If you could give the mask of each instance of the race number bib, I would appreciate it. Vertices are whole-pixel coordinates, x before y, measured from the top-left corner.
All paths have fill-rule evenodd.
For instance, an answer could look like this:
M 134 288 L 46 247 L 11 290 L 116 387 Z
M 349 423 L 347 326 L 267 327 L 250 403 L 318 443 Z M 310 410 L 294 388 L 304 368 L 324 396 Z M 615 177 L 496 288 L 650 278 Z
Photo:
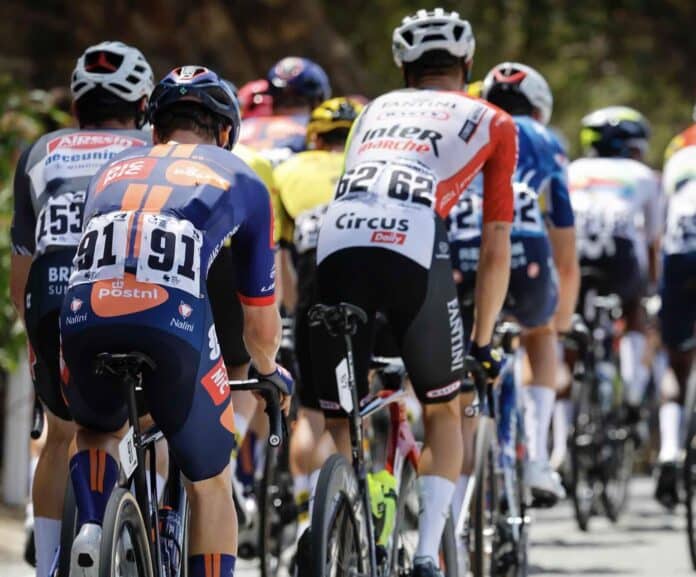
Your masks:
M 450 240 L 464 242 L 480 237 L 481 233 L 482 217 L 482 197 L 470 188 L 460 198 L 458 202 L 447 217 L 449 236 Z
M 321 205 L 300 214 L 295 220 L 294 243 L 296 250 L 300 254 L 316 249 L 320 230 L 323 217 L 327 210 L 328 205 Z
M 85 231 L 79 243 L 74 260 L 74 271 L 70 279 L 70 285 L 117 278 L 123 278 L 125 265 L 129 224 L 133 216 L 133 212 L 115 212 L 94 217 L 88 223 Z
M 37 254 L 42 254 L 50 247 L 59 246 L 74 247 L 79 244 L 81 235 L 85 197 L 85 191 L 75 191 L 73 192 L 66 192 L 55 197 L 49 197 L 38 217 L 35 234 Z
M 358 196 L 368 194 L 382 196 L 397 201 L 416 204 L 428 207 L 433 207 L 438 179 L 425 168 L 415 164 L 399 163 L 366 162 L 358 165 L 354 168 L 345 172 L 337 184 L 335 196 L 336 200 L 349 196 Z
M 514 218 L 512 226 L 512 234 L 532 236 L 540 236 L 545 234 L 545 228 L 539 205 L 537 193 L 525 183 L 519 182 L 513 183 L 514 199 Z
M 689 190 L 679 193 L 671 198 L 668 211 L 666 229 L 663 242 L 665 254 L 683 254 L 696 252 L 696 185 Z
M 160 284 L 182 290 L 196 297 L 200 297 L 200 263 L 202 243 L 202 234 L 189 221 L 156 214 L 145 214 L 142 218 L 141 229 L 142 237 L 136 277 L 138 281 Z

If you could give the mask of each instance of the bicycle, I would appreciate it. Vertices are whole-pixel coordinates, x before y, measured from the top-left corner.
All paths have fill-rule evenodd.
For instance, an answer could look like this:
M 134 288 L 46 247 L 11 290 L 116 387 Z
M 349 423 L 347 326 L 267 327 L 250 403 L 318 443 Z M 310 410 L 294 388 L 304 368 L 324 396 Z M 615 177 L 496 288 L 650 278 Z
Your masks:
M 143 373 L 157 369 L 154 362 L 141 352 L 124 354 L 103 353 L 97 356 L 94 370 L 98 374 L 109 374 L 121 382 L 128 409 L 128 432 L 119 445 L 122 473 L 120 481 L 109 497 L 102 525 L 99 577 L 186 577 L 187 570 L 188 501 L 182 479 L 174 459 L 170 454 L 170 469 L 161 507 L 156 494 L 156 443 L 163 435 L 155 426 L 143 433 L 140 428 L 135 391 L 141 387 Z M 279 446 L 283 438 L 283 423 L 278 390 L 273 384 L 255 379 L 229 381 L 227 385 L 237 390 L 257 390 L 266 402 L 266 410 L 270 423 L 269 444 Z M 174 518 L 179 520 L 170 525 L 165 545 L 160 525 L 160 510 L 175 512 Z M 150 476 L 149 488 L 146 478 L 148 472 Z M 130 486 L 134 487 L 135 496 L 131 493 Z M 173 519 L 169 512 L 166 518 Z
M 476 436 L 474 472 L 470 479 L 456 525 L 456 538 L 462 540 L 469 552 L 471 571 L 475 577 L 492 576 L 526 576 L 528 568 L 528 528 L 531 521 L 527 513 L 528 495 L 523 483 L 525 456 L 525 441 L 522 415 L 517 400 L 517 385 L 514 378 L 515 341 L 522 331 L 516 323 L 506 322 L 496 327 L 495 342 L 507 356 L 498 381 L 500 385 L 493 387 L 481 365 L 471 357 L 466 358 L 465 367 L 476 389 L 478 399 L 475 410 L 480 416 Z M 460 563 L 460 574 L 466 574 L 468 567 Z
M 565 338 L 567 349 L 575 353 L 571 393 L 574 410 L 573 426 L 569 446 L 571 460 L 570 467 L 570 486 L 577 523 L 581 530 L 587 531 L 590 517 L 602 510 L 614 524 L 627 504 L 636 448 L 633 427 L 627 423 L 622 397 L 623 390 L 615 347 L 614 321 L 621 317 L 620 299 L 617 295 L 601 296 L 589 293 L 585 301 L 585 316 L 591 324 L 587 325 L 576 315 L 571 331 Z
M 381 391 L 361 408 L 358 401 L 353 360 L 352 338 L 360 322 L 367 322 L 367 315 L 363 310 L 346 302 L 336 306 L 316 305 L 310 309 L 310 325 L 323 325 L 332 336 L 343 336 L 345 344 L 347 369 L 346 377 L 339 385 L 341 406 L 348 414 L 352 452 L 351 462 L 341 455 L 335 454 L 328 459 L 321 469 L 315 494 L 311 525 L 312 576 L 317 577 L 331 577 L 360 575 L 378 577 L 409 575 L 412 569 L 413 555 L 409 535 L 415 527 L 410 514 L 420 449 L 410 428 L 403 402 L 408 394 L 404 388 Z M 384 545 L 377 546 L 369 485 L 363 422 L 382 410 L 388 410 L 390 419 L 386 464 L 386 469 L 396 480 L 394 523 Z M 457 575 L 456 547 L 451 517 L 447 522 L 441 543 L 440 556 L 441 567 L 448 577 Z
M 685 352 L 690 351 L 692 355 L 691 368 L 688 378 L 684 420 L 686 425 L 685 452 L 683 471 L 683 479 L 685 494 L 688 545 L 693 569 L 696 571 L 696 353 L 696 336 L 687 342 L 681 349 Z

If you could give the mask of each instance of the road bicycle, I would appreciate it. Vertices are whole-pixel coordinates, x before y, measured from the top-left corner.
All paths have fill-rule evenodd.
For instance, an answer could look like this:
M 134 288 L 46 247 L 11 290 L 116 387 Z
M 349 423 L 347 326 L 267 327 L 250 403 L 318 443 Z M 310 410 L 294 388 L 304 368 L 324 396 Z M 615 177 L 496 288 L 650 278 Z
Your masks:
M 693 569 L 696 571 L 696 336 L 682 346 L 683 352 L 690 352 L 692 357 L 691 368 L 687 384 L 687 389 L 684 420 L 686 425 L 685 450 L 685 455 L 683 469 L 683 479 L 685 494 L 688 544 Z
M 323 325 L 331 337 L 343 337 L 345 344 L 346 376 L 339 385 L 341 405 L 348 415 L 351 443 L 351 461 L 338 454 L 331 456 L 321 469 L 315 494 L 311 524 L 312 577 L 366 576 L 378 577 L 411 575 L 415 553 L 417 521 L 413 516 L 416 473 L 420 450 L 409 425 L 404 401 L 409 393 L 403 388 L 381 391 L 361 408 L 358 399 L 353 360 L 352 336 L 357 332 L 358 324 L 367 322 L 366 312 L 346 302 L 335 306 L 315 305 L 310 311 L 310 325 Z M 377 537 L 370 486 L 369 469 L 363 427 L 365 420 L 382 411 L 388 411 L 389 417 L 385 469 L 395 480 L 392 495 L 394 509 L 393 524 L 386 536 L 380 531 L 381 540 Z M 456 548 L 452 521 L 448 519 L 440 546 L 440 566 L 446 577 L 457 576 Z

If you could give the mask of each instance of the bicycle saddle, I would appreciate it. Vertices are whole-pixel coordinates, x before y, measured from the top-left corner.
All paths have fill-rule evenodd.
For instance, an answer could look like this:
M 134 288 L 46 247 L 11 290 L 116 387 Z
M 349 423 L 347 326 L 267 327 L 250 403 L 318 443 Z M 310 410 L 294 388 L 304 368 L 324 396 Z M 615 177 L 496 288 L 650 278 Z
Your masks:
M 105 352 L 97 355 L 95 361 L 94 370 L 97 375 L 104 375 L 108 374 L 117 376 L 142 374 L 146 369 L 153 371 L 156 369 L 156 363 L 148 356 L 143 353 L 138 352 L 134 352 L 122 354 L 114 354 Z
M 309 320 L 311 326 L 318 326 L 323 324 L 331 336 L 346 335 L 354 335 L 357 331 L 359 322 L 366 323 L 368 319 L 367 314 L 361 307 L 347 303 L 340 303 L 337 305 L 332 305 L 317 304 L 311 307 L 309 311 Z

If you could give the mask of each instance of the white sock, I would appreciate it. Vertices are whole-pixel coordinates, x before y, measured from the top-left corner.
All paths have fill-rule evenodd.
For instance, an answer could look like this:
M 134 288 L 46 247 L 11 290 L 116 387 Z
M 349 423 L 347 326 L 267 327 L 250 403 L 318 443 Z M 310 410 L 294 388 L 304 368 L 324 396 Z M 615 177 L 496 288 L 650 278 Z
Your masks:
M 33 502 L 30 497 L 25 507 L 25 529 L 31 529 L 34 523 Z M 30 463 L 29 478 L 29 488 L 33 487 L 34 480 L 36 468 L 39 460 L 38 456 L 32 456 Z M 31 490 L 29 495 L 31 498 Z
M 625 385 L 627 402 L 633 406 L 637 406 L 641 404 L 650 378 L 650 370 L 642 364 L 646 346 L 646 339 L 644 335 L 637 331 L 629 331 L 621 338 L 619 351 L 620 357 L 621 376 Z
M 451 505 L 452 517 L 455 523 L 460 513 L 464 500 L 469 479 L 469 475 L 460 475 L 456 483 Z
M 555 468 L 559 467 L 566 457 L 568 434 L 572 419 L 572 402 L 568 399 L 557 399 L 554 406 L 553 417 L 553 449 L 551 459 L 552 463 Z
M 536 385 L 525 386 L 525 423 L 528 445 L 529 458 L 533 461 L 548 461 L 548 433 L 552 416 L 555 397 L 555 391 L 549 388 Z
M 449 513 L 453 495 L 455 490 L 455 484 L 447 479 L 432 475 L 418 477 L 418 492 L 420 500 L 419 521 L 418 535 L 419 539 L 415 557 L 430 557 L 436 565 L 439 557 L 439 548 L 445 524 Z
M 658 459 L 660 463 L 677 461 L 680 453 L 680 429 L 682 414 L 682 408 L 677 402 L 666 402 L 659 408 L 660 445 L 660 449 Z
M 37 577 L 46 577 L 49 573 L 56 551 L 60 544 L 61 520 L 42 517 L 35 517 L 34 524 L 34 534 L 36 554 L 36 571 Z
M 241 445 L 247 433 L 249 426 L 249 420 L 242 415 L 235 413 L 234 419 L 236 432 L 239 445 L 238 449 L 241 448 Z
M 309 504 L 309 515 L 310 523 L 312 518 L 314 499 L 317 485 L 320 473 L 320 469 L 318 469 L 309 474 L 309 491 L 310 495 Z

